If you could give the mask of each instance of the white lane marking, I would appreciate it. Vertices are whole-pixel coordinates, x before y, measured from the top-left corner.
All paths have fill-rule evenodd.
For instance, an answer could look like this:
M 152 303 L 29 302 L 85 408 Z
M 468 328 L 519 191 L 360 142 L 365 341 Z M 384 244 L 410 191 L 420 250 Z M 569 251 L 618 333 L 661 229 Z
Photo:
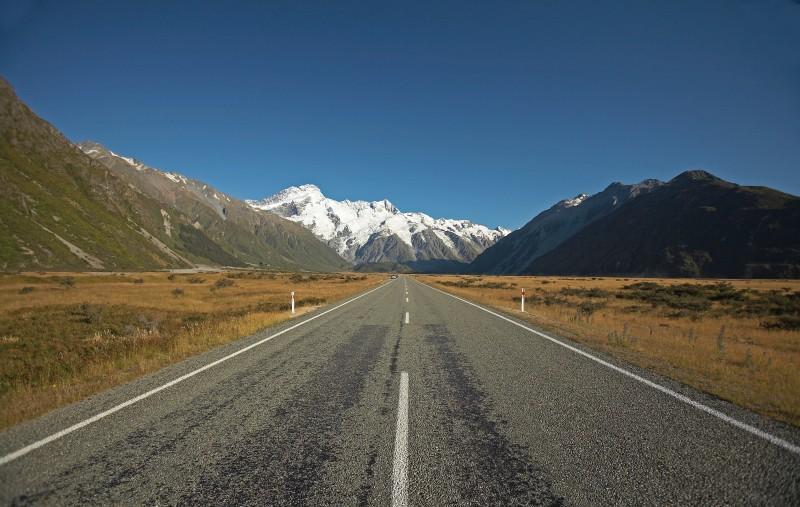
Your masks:
M 742 422 L 718 410 L 707 406 L 688 397 L 592 355 L 576 347 L 572 346 L 541 332 L 519 323 L 509 318 L 464 299 L 420 282 L 424 286 L 468 304 L 506 321 L 572 351 L 628 377 L 638 381 L 663 393 L 722 420 L 736 427 L 752 434 L 800 456 L 800 446 L 766 432 L 749 424 Z
M 409 302 L 409 298 L 407 296 L 405 299 L 406 304 L 407 303 Z
M 408 394 L 409 386 L 408 373 L 404 371 L 401 374 L 396 432 L 394 455 L 392 499 L 392 507 L 406 507 L 408 504 L 408 467 Z
M 408 324 L 409 322 L 409 312 L 405 312 L 405 323 Z
M 0 458 L 0 465 L 6 464 L 30 452 L 95 422 L 181 382 L 247 351 L 338 309 L 371 293 L 389 284 L 384 284 L 336 306 L 245 347 L 224 357 L 214 361 L 164 384 L 71 426 L 30 444 Z

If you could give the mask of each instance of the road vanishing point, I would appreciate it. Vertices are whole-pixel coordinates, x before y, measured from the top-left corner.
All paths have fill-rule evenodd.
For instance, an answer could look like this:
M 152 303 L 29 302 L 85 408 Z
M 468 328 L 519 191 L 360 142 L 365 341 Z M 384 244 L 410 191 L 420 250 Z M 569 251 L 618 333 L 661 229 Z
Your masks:
M 0 500 L 1 504 L 140 505 L 393 505 L 800 505 L 800 431 L 542 331 L 523 322 L 450 295 L 404 276 L 347 300 L 200 355 L 0 433 Z

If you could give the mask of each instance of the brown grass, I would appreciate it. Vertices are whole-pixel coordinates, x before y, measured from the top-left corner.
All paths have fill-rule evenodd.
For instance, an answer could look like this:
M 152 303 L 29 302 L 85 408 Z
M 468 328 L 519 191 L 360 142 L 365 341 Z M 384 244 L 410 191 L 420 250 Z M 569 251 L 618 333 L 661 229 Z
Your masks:
M 188 357 L 292 318 L 289 309 L 289 292 L 295 290 L 298 316 L 321 304 L 334 302 L 379 284 L 386 276 L 353 274 L 287 274 L 236 271 L 232 272 L 189 274 L 148 273 L 75 273 L 0 275 L 0 429 L 31 418 Z
M 761 413 L 800 426 L 800 280 L 700 280 L 483 276 L 419 276 L 421 281 L 476 302 L 512 313 L 542 328 L 564 336 Z M 526 290 L 526 314 L 520 313 L 519 293 L 523 286 Z

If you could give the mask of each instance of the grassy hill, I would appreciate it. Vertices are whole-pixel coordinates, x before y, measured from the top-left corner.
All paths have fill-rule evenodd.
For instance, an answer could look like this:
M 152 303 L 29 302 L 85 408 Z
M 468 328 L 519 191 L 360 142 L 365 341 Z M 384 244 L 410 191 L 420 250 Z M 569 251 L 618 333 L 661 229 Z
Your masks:
M 339 256 L 302 227 L 267 213 L 251 214 L 240 205 L 231 207 L 232 220 L 210 220 L 208 210 L 198 201 L 181 206 L 147 190 L 133 180 L 89 157 L 18 99 L 9 83 L 0 78 L 0 270 L 145 270 L 193 266 L 197 264 L 242 266 L 251 265 L 279 269 L 337 270 L 348 266 Z

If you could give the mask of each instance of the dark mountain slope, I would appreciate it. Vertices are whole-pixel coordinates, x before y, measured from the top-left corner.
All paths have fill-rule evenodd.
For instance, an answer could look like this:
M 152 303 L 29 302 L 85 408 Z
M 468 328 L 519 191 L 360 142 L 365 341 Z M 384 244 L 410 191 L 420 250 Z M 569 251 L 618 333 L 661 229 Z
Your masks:
M 694 277 L 800 277 L 800 198 L 767 188 L 741 186 L 719 179 L 704 171 L 688 171 L 649 193 L 633 199 L 612 213 L 590 224 L 554 249 L 533 261 L 523 272 L 538 274 L 689 276 Z
M 582 194 L 573 199 L 561 201 L 538 215 L 524 226 L 501 239 L 478 256 L 468 267 L 468 271 L 475 273 L 502 274 L 513 274 L 522 272 L 533 260 L 553 249 L 591 223 L 607 215 L 626 203 L 629 199 L 648 192 L 662 184 L 656 180 L 646 180 L 638 184 L 628 185 L 614 182 L 601 192 L 590 196 Z

